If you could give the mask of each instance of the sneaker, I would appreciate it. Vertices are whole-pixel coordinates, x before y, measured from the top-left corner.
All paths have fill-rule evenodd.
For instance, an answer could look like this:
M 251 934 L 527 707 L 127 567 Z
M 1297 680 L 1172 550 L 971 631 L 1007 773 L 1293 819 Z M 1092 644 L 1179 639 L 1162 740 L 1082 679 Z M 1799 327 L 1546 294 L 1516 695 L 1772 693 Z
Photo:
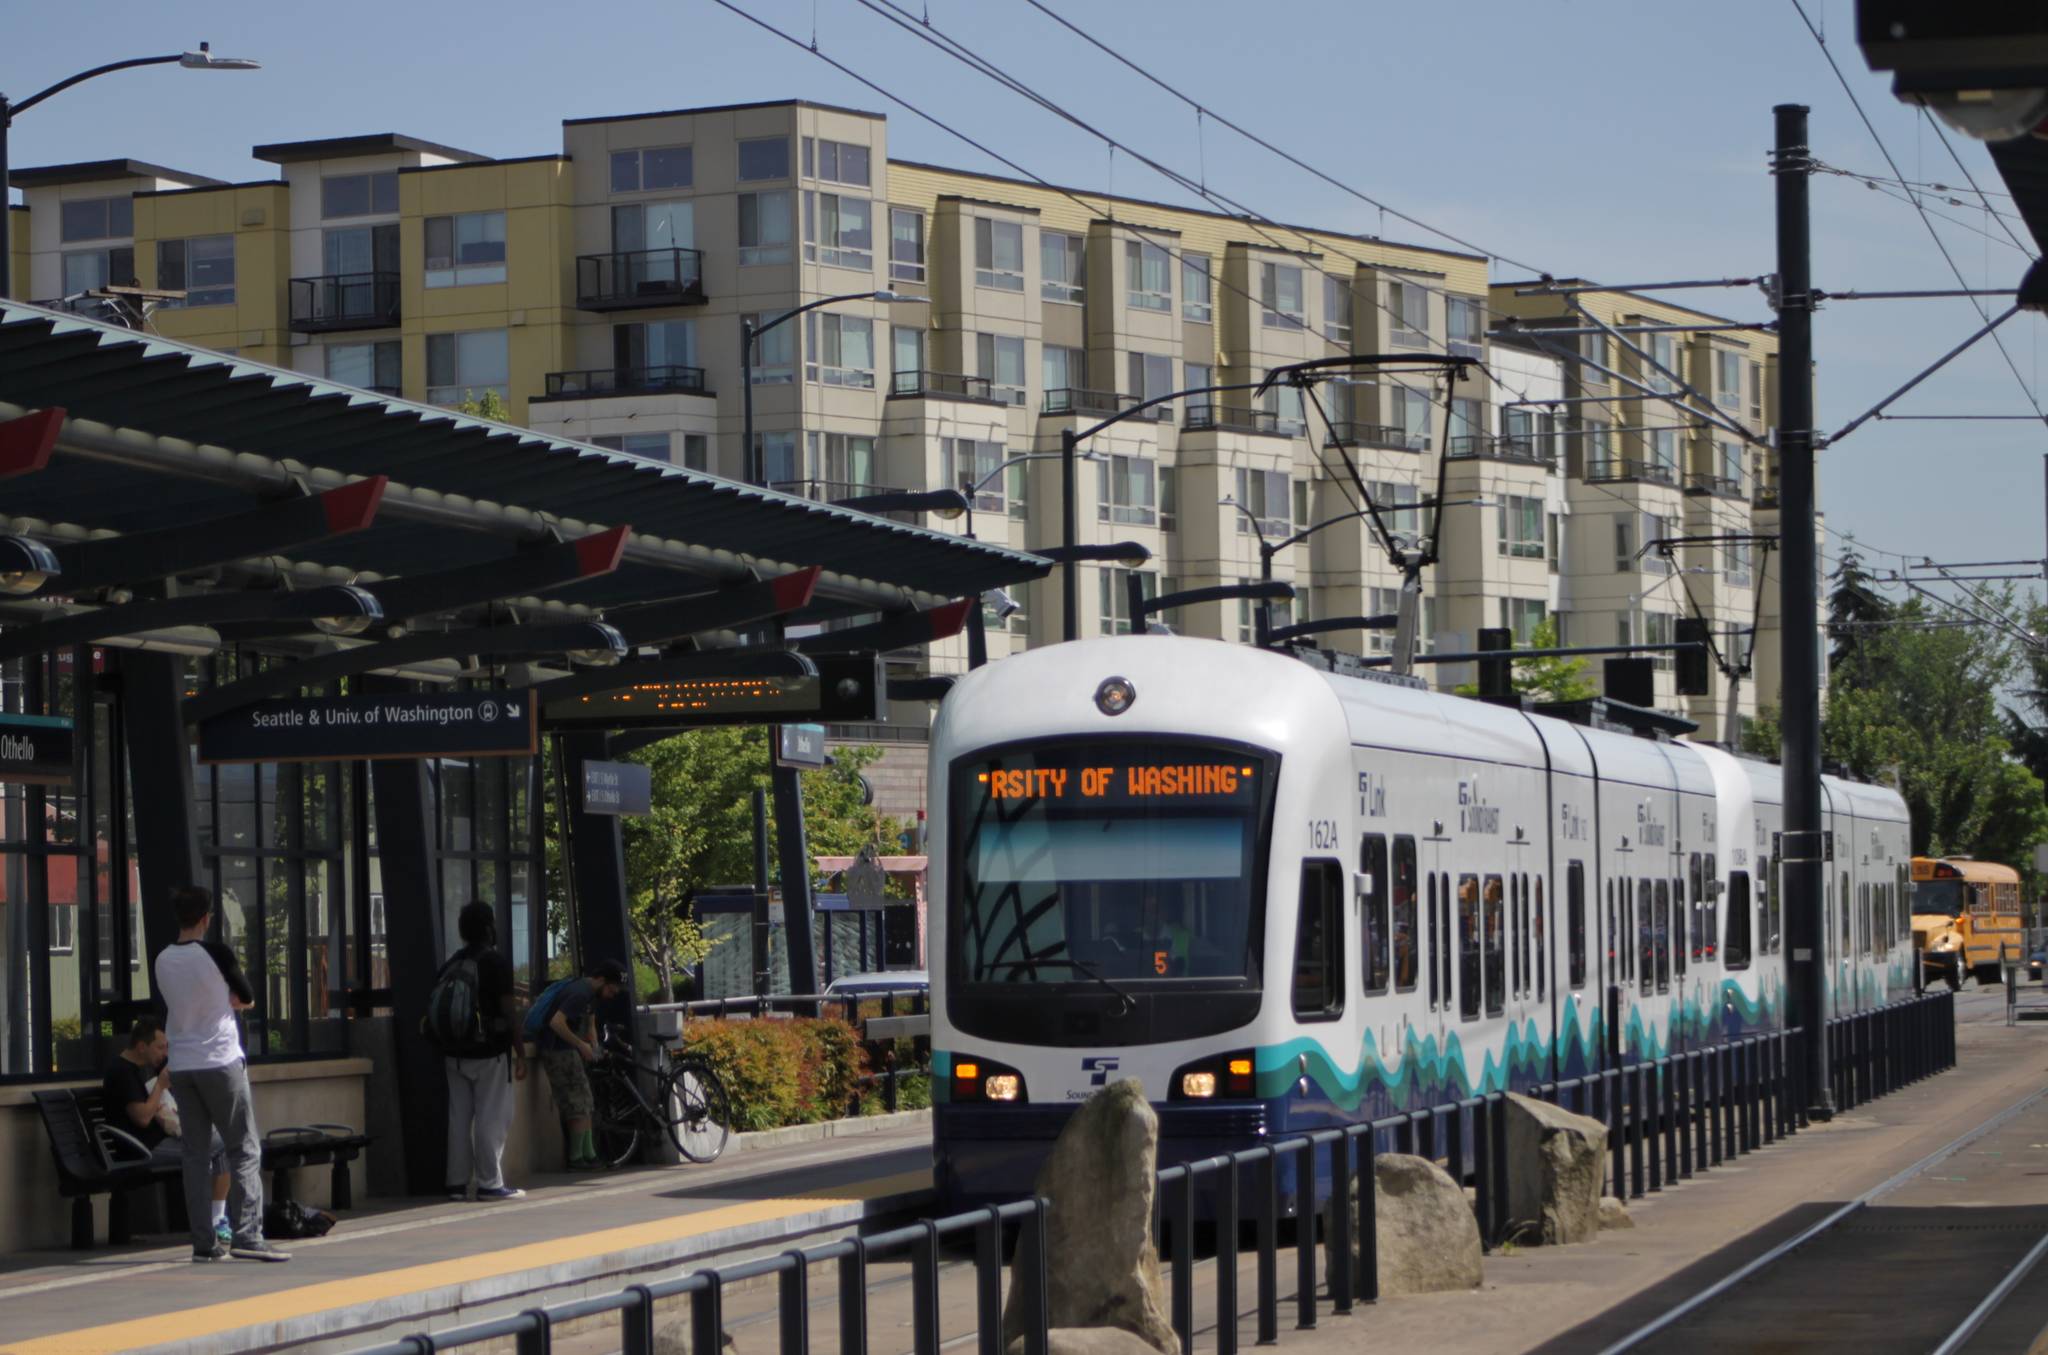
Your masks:
M 478 1201 L 503 1201 L 523 1198 L 526 1193 L 523 1189 L 502 1186 L 494 1188 L 479 1188 L 476 1193 Z
M 568 1163 L 568 1167 L 571 1172 L 593 1171 L 597 1169 L 599 1164 L 596 1158 L 580 1158 L 572 1157 Z
M 446 1189 L 447 1198 L 452 1201 L 464 1202 L 468 1201 L 468 1192 L 465 1186 L 450 1185 Z
M 228 1248 L 220 1242 L 216 1242 L 210 1248 L 204 1249 L 195 1248 L 191 1258 L 194 1263 L 206 1263 L 224 1261 L 228 1255 Z
M 236 1242 L 227 1251 L 233 1258 L 269 1262 L 285 1262 L 291 1259 L 290 1254 L 272 1247 L 266 1242 L 260 1240 L 253 1242 Z
M 215 1237 L 220 1246 L 224 1248 L 232 1244 L 233 1236 L 232 1225 L 223 1217 L 215 1223 L 214 1232 Z

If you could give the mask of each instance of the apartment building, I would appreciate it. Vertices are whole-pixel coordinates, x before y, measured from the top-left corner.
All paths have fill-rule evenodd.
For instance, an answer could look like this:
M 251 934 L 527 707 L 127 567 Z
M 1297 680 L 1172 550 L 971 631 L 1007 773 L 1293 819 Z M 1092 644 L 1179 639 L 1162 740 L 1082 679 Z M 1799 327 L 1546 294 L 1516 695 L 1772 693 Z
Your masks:
M 1381 532 L 1419 539 L 1442 485 L 1442 560 L 1425 575 L 1424 636 L 1468 645 L 1479 628 L 1507 625 L 1525 637 L 1553 614 L 1571 643 L 1668 639 L 1688 589 L 1716 625 L 1748 625 L 1761 568 L 1750 546 L 1682 545 L 1669 562 L 1643 545 L 1669 536 L 1755 533 L 1771 468 L 1668 405 L 1624 398 L 1608 372 L 1668 381 L 1630 352 L 1527 337 L 1567 323 L 1562 301 L 1489 284 L 1484 257 L 892 160 L 883 116 L 798 101 L 568 120 L 559 152 L 506 161 L 394 133 L 256 146 L 277 177 L 229 185 L 130 160 L 13 171 L 29 218 L 15 274 L 21 296 L 57 300 L 133 278 L 159 332 L 354 386 L 439 405 L 497 395 L 513 423 L 824 500 L 887 489 L 962 488 L 974 510 L 957 528 L 1027 549 L 1060 541 L 1061 467 L 1058 440 L 1156 395 L 1203 386 L 1251 386 L 1274 364 L 1355 353 L 1458 353 L 1480 363 L 1451 390 L 1435 372 L 1361 373 L 1302 390 L 1229 390 L 1173 401 L 1090 436 L 1076 487 L 1081 542 L 1144 545 L 1140 588 L 1155 593 L 1259 577 L 1263 567 L 1297 587 L 1294 619 L 1391 612 L 1401 582 Z M 1762 433 L 1774 343 L 1764 332 L 1646 334 L 1643 345 L 1731 416 Z M 1062 634 L 1057 577 L 988 612 L 991 658 Z M 1081 635 L 1130 629 L 1126 570 L 1085 565 L 1078 599 Z M 1709 698 L 1678 699 L 1664 675 L 1658 704 L 1685 711 L 1713 738 L 1756 706 L 1756 683 Z M 1183 608 L 1167 620 L 1185 633 L 1251 640 L 1252 607 L 1234 601 Z M 1701 323 L 1698 313 L 1639 297 L 1597 292 L 1580 299 L 1616 324 Z M 829 296 L 852 296 L 760 333 L 751 360 L 752 446 L 744 445 L 743 327 Z M 1391 636 L 1353 628 L 1325 637 L 1336 648 L 1383 653 Z M 1358 481 L 1385 510 L 1378 528 L 1359 511 Z M 958 643 L 931 656 L 937 668 L 965 665 Z

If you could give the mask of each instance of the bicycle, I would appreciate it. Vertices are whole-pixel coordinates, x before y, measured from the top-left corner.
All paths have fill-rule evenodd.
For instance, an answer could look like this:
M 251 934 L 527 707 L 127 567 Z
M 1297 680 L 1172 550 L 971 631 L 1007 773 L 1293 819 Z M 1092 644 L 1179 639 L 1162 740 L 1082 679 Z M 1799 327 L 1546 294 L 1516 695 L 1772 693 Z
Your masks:
M 710 1065 L 700 1057 L 661 1050 L 656 1064 L 639 1062 L 616 1027 L 606 1027 L 600 1040 L 601 1058 L 589 1067 L 593 1101 L 593 1129 L 600 1161 L 610 1168 L 622 1167 L 638 1154 L 644 1135 L 664 1134 L 687 1161 L 703 1164 L 716 1160 L 729 1140 L 731 1119 L 725 1090 Z M 644 1088 L 655 1088 L 651 1098 Z

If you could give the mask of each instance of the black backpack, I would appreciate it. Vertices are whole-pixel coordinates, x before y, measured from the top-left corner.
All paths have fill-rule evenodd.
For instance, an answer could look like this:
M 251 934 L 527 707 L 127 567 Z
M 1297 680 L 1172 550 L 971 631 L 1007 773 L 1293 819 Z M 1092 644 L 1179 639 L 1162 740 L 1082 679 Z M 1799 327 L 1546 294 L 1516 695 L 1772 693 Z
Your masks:
M 481 1057 L 497 1052 L 490 1042 L 482 1010 L 480 968 L 476 952 L 465 950 L 457 952 L 443 967 L 429 993 L 421 1028 L 423 1036 L 446 1057 Z

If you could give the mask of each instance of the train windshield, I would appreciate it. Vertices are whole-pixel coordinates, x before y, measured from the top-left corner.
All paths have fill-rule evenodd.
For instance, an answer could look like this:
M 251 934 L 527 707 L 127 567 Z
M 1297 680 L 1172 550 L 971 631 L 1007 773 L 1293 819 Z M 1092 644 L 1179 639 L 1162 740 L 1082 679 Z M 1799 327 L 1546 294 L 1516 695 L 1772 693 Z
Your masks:
M 965 983 L 1129 985 L 1181 979 L 1242 980 L 1256 973 L 1258 834 L 1269 762 L 1237 751 L 1176 743 L 1122 742 L 1085 747 L 1037 747 L 973 761 L 960 770 L 952 844 L 958 889 L 952 917 L 955 973 Z
M 1960 916 L 1969 901 L 1968 885 L 1963 880 L 1946 879 L 1914 881 L 1912 887 L 1912 912 L 1920 914 L 1937 914 L 1953 917 Z

